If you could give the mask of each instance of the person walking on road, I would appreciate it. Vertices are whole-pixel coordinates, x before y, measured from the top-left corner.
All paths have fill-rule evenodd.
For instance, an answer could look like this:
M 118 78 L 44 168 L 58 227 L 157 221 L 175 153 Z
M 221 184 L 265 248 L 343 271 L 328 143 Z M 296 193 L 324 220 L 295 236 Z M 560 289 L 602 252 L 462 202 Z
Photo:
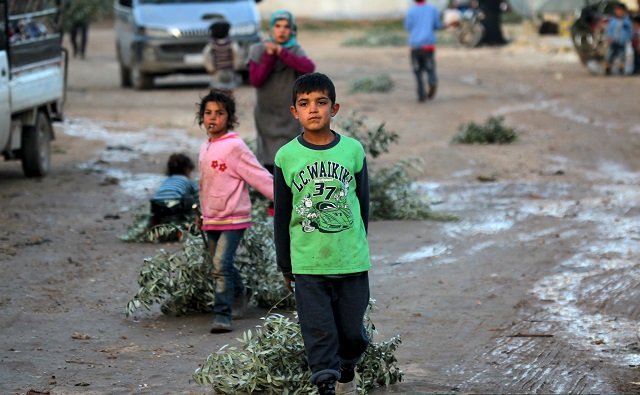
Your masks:
M 73 57 L 78 57 L 84 59 L 88 42 L 89 27 L 90 23 L 96 16 L 100 10 L 98 1 L 92 0 L 74 0 L 72 1 L 64 1 L 62 7 L 64 30 L 69 32 L 72 49 L 72 53 Z
M 415 0 L 415 4 L 410 7 L 406 15 L 404 22 L 405 29 L 409 34 L 409 44 L 411 51 L 411 61 L 417 84 L 417 94 L 419 102 L 423 102 L 434 97 L 437 91 L 438 83 L 435 55 L 437 37 L 436 36 L 436 30 L 441 29 L 440 13 L 436 7 L 425 0 Z M 426 72 L 427 77 L 428 91 L 425 88 L 423 76 Z

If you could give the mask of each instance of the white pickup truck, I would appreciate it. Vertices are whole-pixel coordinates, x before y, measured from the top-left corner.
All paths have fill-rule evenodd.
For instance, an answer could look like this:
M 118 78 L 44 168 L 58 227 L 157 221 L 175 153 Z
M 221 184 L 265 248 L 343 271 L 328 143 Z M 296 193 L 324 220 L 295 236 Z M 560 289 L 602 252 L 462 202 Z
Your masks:
M 51 141 L 54 137 L 52 122 L 62 120 L 66 88 L 67 55 L 61 44 L 62 36 L 60 29 L 60 0 L 0 0 L 0 151 L 6 160 L 21 159 L 24 173 L 27 177 L 42 177 L 49 172 L 51 160 Z

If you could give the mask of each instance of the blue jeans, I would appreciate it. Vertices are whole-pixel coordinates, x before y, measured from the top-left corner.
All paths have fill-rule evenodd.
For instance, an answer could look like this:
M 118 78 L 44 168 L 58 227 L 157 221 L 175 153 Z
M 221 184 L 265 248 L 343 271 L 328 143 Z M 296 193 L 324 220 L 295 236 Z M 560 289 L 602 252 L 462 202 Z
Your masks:
M 422 48 L 413 48 L 411 51 L 411 58 L 413 71 L 415 75 L 417 83 L 417 93 L 419 99 L 424 99 L 426 96 L 425 88 L 423 78 L 423 74 L 426 73 L 429 86 L 433 87 L 437 86 L 438 82 L 436 71 L 436 64 L 434 51 L 421 49 Z
M 236 251 L 246 229 L 239 230 L 215 231 L 207 231 L 208 250 L 212 259 L 213 267 L 213 276 L 215 284 L 215 299 L 213 309 L 215 318 L 231 322 L 232 305 L 235 297 L 241 295 L 244 291 L 244 287 L 241 276 L 234 262 Z
M 314 385 L 324 381 L 340 379 L 340 366 L 355 366 L 367 348 L 369 342 L 363 322 L 364 315 L 369 302 L 370 293 L 369 289 L 368 272 L 357 275 L 341 277 L 331 277 L 316 275 L 295 275 L 295 294 L 297 310 L 308 363 L 312 373 L 311 381 Z
M 625 44 L 611 43 L 608 48 L 607 52 L 606 59 L 608 66 L 612 66 L 615 61 L 619 59 L 624 66 L 625 60 Z

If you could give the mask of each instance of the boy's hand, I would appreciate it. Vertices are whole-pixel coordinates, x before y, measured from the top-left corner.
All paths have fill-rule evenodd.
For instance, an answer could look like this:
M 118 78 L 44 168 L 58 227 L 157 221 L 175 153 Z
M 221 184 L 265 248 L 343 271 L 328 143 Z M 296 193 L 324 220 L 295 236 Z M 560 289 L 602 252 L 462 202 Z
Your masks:
M 284 280 L 285 288 L 289 290 L 290 292 L 294 292 L 293 286 L 292 283 L 296 284 L 295 283 L 295 279 L 292 277 L 284 276 Z

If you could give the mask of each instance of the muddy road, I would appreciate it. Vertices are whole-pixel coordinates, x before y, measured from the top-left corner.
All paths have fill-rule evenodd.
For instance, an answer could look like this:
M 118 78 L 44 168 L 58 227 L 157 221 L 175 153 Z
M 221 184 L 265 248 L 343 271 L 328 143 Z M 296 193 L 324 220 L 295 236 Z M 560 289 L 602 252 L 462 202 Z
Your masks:
M 434 210 L 460 215 L 460 222 L 406 221 L 375 222 L 369 227 L 373 259 L 372 292 L 379 310 L 372 315 L 382 340 L 399 333 L 404 340 L 398 352 L 399 364 L 405 372 L 405 382 L 375 393 L 481 392 L 506 393 L 634 393 L 640 392 L 640 265 L 640 113 L 638 109 L 639 78 L 590 76 L 562 39 L 541 40 L 518 29 L 514 43 L 504 48 L 465 49 L 442 46 L 437 55 L 441 83 L 435 100 L 418 104 L 406 48 L 357 48 L 340 46 L 343 41 L 362 32 L 301 31 L 300 41 L 319 68 L 335 80 L 342 114 L 355 110 L 399 133 L 401 140 L 379 163 L 419 157 L 425 162 L 417 184 L 432 200 Z M 87 59 L 71 61 L 66 123 L 56 126 L 52 174 L 43 180 L 23 179 L 19 163 L 0 163 L 0 269 L 0 393 L 24 394 L 30 389 L 58 394 L 211 393 L 191 381 L 191 374 L 208 355 L 256 324 L 267 311 L 254 307 L 229 335 L 209 335 L 210 316 L 168 317 L 155 310 L 126 319 L 122 309 L 137 289 L 136 278 L 144 257 L 155 254 L 160 245 L 125 244 L 117 239 L 131 221 L 131 210 L 145 200 L 162 178 L 163 165 L 171 151 L 186 151 L 195 158 L 203 135 L 194 121 L 195 104 L 206 91 L 206 76 L 161 79 L 156 90 L 137 92 L 119 88 L 112 30 L 102 26 L 91 31 Z M 520 133 L 518 142 L 504 146 L 462 146 L 449 143 L 460 123 L 485 121 L 489 115 L 500 115 Z M 396 86 L 387 94 L 348 94 L 349 83 L 359 76 L 389 73 Z M 253 90 L 246 86 L 237 90 L 241 136 L 253 137 Z

